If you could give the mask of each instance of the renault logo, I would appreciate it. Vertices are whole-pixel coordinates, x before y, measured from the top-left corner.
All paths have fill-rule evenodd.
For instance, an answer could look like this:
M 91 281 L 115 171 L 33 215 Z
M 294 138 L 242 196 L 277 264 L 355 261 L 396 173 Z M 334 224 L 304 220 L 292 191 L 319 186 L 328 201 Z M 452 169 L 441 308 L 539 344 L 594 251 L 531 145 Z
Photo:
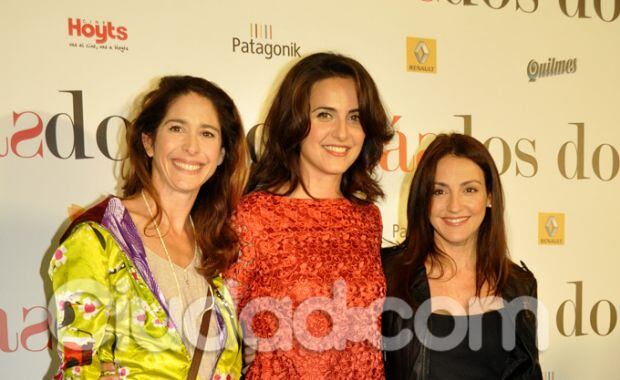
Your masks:
M 427 46 L 424 41 L 420 41 L 415 48 L 414 51 L 415 56 L 417 60 L 420 64 L 426 64 L 424 63 L 428 60 L 430 53 L 429 49 Z
M 564 245 L 565 237 L 565 213 L 546 213 L 540 212 L 538 216 L 538 242 L 542 245 Z
M 437 44 L 436 39 L 415 37 L 408 36 L 406 42 L 406 53 L 407 65 L 406 67 L 407 71 L 434 74 L 437 72 Z
M 557 234 L 559 226 L 557 221 L 555 217 L 553 216 L 549 216 L 546 223 L 545 224 L 545 228 L 549 237 L 553 238 Z

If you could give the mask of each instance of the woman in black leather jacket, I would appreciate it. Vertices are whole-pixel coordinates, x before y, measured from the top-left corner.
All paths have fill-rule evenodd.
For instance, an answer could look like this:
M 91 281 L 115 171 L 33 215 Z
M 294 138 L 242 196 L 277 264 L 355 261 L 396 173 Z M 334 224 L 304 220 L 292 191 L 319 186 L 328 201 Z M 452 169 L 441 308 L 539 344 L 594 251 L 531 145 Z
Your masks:
M 426 150 L 417 168 L 411 185 L 407 207 L 408 227 L 405 239 L 401 244 L 383 250 L 384 268 L 388 284 L 388 295 L 382 320 L 383 330 L 386 379 L 444 380 L 459 379 L 542 379 L 536 343 L 536 279 L 524 264 L 516 265 L 509 259 L 503 218 L 504 208 L 503 192 L 498 171 L 487 149 L 477 140 L 461 134 L 442 135 L 436 137 Z

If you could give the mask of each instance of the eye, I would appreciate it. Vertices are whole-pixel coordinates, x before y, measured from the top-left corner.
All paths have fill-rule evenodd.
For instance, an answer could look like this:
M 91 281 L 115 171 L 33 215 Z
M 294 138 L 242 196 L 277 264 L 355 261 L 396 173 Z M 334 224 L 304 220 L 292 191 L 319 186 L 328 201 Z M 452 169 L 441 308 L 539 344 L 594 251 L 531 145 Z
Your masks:
M 443 189 L 439 188 L 435 188 L 432 193 L 435 196 L 443 195 L 445 193 Z
M 182 127 L 178 125 L 172 125 L 169 127 L 169 131 L 174 132 L 180 132 L 182 131 Z
M 202 132 L 202 136 L 204 137 L 211 138 L 216 137 L 215 133 L 209 130 L 206 130 Z
M 349 116 L 349 118 L 352 122 L 359 123 L 360 121 L 360 117 L 359 113 L 354 113 Z
M 332 116 L 329 112 L 323 111 L 321 111 L 316 114 L 316 118 L 322 120 L 329 120 L 333 117 Z
M 467 187 L 465 190 L 466 193 L 474 193 L 478 192 L 478 189 L 475 187 L 469 186 L 471 187 Z

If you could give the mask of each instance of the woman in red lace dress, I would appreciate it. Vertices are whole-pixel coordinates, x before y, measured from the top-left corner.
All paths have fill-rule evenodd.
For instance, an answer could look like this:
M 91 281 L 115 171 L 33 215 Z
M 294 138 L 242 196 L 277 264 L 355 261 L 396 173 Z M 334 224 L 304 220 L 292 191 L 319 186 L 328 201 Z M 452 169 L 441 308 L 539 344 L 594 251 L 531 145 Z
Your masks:
M 354 59 L 331 53 L 318 53 L 306 57 L 293 66 L 282 82 L 269 111 L 264 126 L 262 152 L 251 173 L 249 191 L 238 208 L 236 218 L 241 244 L 241 251 L 237 262 L 228 273 L 229 280 L 236 283 L 235 295 L 247 335 L 258 340 L 256 355 L 246 374 L 248 379 L 371 379 L 384 377 L 380 345 L 380 314 L 385 293 L 385 280 L 381 270 L 380 251 L 382 229 L 380 213 L 374 202 L 384 194 L 372 174 L 381 156 L 384 144 L 392 138 L 392 132 L 375 84 L 366 70 Z

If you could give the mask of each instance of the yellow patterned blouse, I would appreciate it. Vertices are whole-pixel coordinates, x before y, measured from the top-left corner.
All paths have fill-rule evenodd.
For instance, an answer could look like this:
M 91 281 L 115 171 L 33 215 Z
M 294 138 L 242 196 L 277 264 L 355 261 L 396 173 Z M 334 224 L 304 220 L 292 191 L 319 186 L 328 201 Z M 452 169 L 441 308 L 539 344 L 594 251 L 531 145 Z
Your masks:
M 116 362 L 118 375 L 121 379 L 187 379 L 192 357 L 170 316 L 169 310 L 149 268 L 139 234 L 119 198 L 110 197 L 87 212 L 76 221 L 54 254 L 49 267 L 49 274 L 52 281 L 56 308 L 54 330 L 62 365 L 54 378 L 61 379 L 97 379 L 101 376 L 100 362 Z M 239 379 L 241 370 L 241 333 L 230 296 L 220 277 L 215 279 L 215 311 L 218 335 L 209 339 L 217 339 L 217 359 L 211 379 Z

